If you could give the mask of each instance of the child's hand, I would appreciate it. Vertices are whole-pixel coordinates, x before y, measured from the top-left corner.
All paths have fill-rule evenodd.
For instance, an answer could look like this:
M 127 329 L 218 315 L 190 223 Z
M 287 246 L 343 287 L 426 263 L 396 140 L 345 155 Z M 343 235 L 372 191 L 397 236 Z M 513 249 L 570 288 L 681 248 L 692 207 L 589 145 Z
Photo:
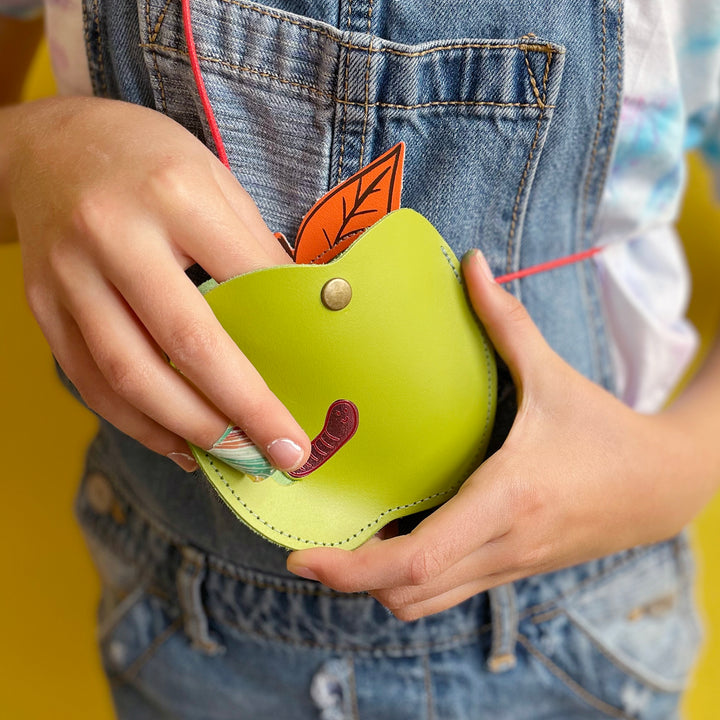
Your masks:
M 710 483 L 697 480 L 709 472 L 695 441 L 671 415 L 640 416 L 568 366 L 545 342 L 521 303 L 491 280 L 481 255 L 471 255 L 462 262 L 472 302 L 496 348 L 509 367 L 518 390 L 518 415 L 503 448 L 487 460 L 465 483 L 458 494 L 419 525 L 410 535 L 382 540 L 375 538 L 353 552 L 326 548 L 301 550 L 290 555 L 287 568 L 302 576 L 317 579 L 341 592 L 368 591 L 402 620 L 411 620 L 446 609 L 483 590 L 529 575 L 558 569 L 639 544 L 660 540 L 676 534 L 710 496 Z
M 309 453 L 309 439 L 225 332 L 183 270 L 197 261 L 219 282 L 253 269 L 290 262 L 247 194 L 214 155 L 180 125 L 154 111 L 121 102 L 86 98 L 59 98 L 7 110 L 5 121 L 11 145 L 5 170 L 22 249 L 27 298 L 56 358 L 89 406 L 130 436 L 190 469 L 195 466 L 183 438 L 208 449 L 231 423 L 241 426 L 278 468 L 289 469 L 300 466 Z M 167 355 L 179 371 L 167 364 Z

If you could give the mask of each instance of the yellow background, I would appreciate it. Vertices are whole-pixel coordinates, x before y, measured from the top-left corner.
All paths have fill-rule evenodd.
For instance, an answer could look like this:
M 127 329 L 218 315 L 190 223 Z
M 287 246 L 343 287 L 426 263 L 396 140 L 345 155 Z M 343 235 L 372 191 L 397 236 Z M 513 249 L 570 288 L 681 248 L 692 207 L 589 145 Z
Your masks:
M 111 705 L 95 648 L 93 622 L 98 585 L 71 513 L 72 498 L 82 465 L 83 450 L 93 431 L 95 421 L 57 382 L 48 349 L 24 302 L 18 247 L 0 247 L 0 448 L 4 462 L 0 517 L 0 720 L 50 719 L 55 720 L 111 720 Z M 691 720 L 717 720 L 720 713 L 720 607 L 717 600 L 720 587 L 720 495 L 693 525 L 700 569 L 698 597 L 705 611 L 707 630 L 706 646 L 685 701 L 685 717 Z M 688 198 L 680 227 L 686 243 L 695 283 L 690 316 L 707 339 L 720 318 L 720 295 L 717 290 L 720 267 L 720 211 L 711 205 L 708 176 L 693 158 Z M 29 84 L 29 98 L 51 93 L 46 52 L 42 51 Z M 44 474 L 26 474 L 24 464 L 27 457 L 44 462 Z

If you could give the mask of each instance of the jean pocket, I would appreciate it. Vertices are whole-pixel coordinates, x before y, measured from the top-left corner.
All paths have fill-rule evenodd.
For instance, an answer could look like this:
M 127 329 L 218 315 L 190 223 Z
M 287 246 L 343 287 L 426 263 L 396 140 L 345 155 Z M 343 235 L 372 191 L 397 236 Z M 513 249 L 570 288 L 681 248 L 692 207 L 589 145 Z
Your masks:
M 531 35 L 518 38 L 463 38 L 464 27 L 438 27 L 437 36 L 412 45 L 393 42 L 368 31 L 346 31 L 338 20 L 337 7 L 327 22 L 252 2 L 209 0 L 193 3 L 195 41 L 207 90 L 234 173 L 256 202 L 270 227 L 293 237 L 304 214 L 329 187 L 344 179 L 399 141 L 407 143 L 403 204 L 427 216 L 457 253 L 481 244 L 496 271 L 513 265 L 533 182 L 560 88 L 564 58 L 563 47 Z M 209 138 L 185 50 L 184 30 L 177 6 L 156 0 L 143 3 L 142 49 L 158 108 L 202 137 Z
M 529 650 L 552 672 L 585 700 L 618 717 L 659 718 L 672 717 L 695 661 L 702 637 L 698 615 L 693 602 L 693 564 L 690 550 L 684 535 L 672 540 L 637 551 L 607 573 L 583 582 L 578 588 L 527 621 L 525 641 Z

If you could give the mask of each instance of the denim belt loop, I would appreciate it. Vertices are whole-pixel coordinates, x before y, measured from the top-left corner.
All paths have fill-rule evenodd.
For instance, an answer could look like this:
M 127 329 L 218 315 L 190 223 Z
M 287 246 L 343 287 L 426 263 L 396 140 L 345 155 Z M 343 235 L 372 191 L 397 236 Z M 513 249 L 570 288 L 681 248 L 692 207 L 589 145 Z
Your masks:
M 211 656 L 223 653 L 226 649 L 212 637 L 208 627 L 208 619 L 203 605 L 201 591 L 206 572 L 206 563 L 204 554 L 188 546 L 183 546 L 181 550 L 183 559 L 176 576 L 177 588 L 179 603 L 183 616 L 184 629 L 186 634 L 191 640 L 193 648 Z
M 492 633 L 492 643 L 487 665 L 489 670 L 494 673 L 505 672 L 515 667 L 517 661 L 515 652 L 518 630 L 518 617 L 515 588 L 513 584 L 509 583 L 505 585 L 488 590 L 491 611 Z

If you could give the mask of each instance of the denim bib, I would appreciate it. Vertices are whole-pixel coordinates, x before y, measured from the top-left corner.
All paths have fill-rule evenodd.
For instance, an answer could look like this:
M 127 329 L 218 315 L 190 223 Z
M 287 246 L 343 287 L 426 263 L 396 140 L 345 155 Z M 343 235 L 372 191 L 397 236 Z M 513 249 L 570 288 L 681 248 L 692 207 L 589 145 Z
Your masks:
M 438 229 L 459 257 L 470 247 L 481 247 L 496 275 L 583 250 L 591 244 L 593 224 L 611 156 L 622 91 L 622 0 L 483 0 L 471 3 L 442 0 L 273 0 L 272 6 L 237 0 L 192 0 L 194 36 L 205 82 L 234 173 L 253 198 L 270 228 L 293 238 L 304 214 L 326 190 L 402 139 L 407 144 L 403 205 L 424 214 Z M 202 139 L 212 144 L 188 60 L 179 1 L 169 0 L 84 0 L 85 34 L 94 93 L 147 105 L 170 116 Z M 103 423 L 100 439 L 116 481 L 158 519 L 200 547 L 237 563 L 284 574 L 284 553 L 242 528 L 197 476 L 188 476 Z M 613 380 L 593 264 L 584 263 L 514 282 L 509 289 L 520 297 L 552 347 L 579 371 L 612 392 Z M 500 388 L 496 445 L 508 431 L 515 405 L 508 376 Z

